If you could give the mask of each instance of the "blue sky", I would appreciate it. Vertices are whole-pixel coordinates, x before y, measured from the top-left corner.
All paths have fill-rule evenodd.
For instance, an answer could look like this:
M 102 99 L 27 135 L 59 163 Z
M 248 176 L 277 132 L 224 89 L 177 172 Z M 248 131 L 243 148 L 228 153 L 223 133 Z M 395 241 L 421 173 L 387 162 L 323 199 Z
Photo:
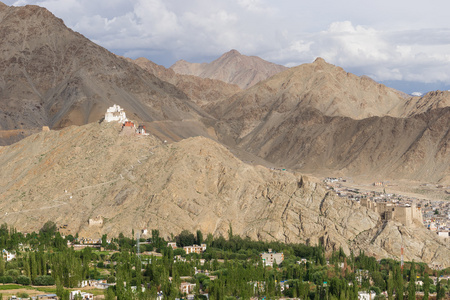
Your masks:
M 421 1 L 413 0 L 380 0 L 376 1 L 350 0 L 341 1 L 331 0 L 306 1 L 302 0 L 280 0 L 276 1 L 260 0 L 139 0 L 2 0 L 8 5 L 36 4 L 45 7 L 64 21 L 66 25 L 116 54 L 133 58 L 144 57 L 168 67 L 181 58 L 191 62 L 209 62 L 231 49 L 236 49 L 246 55 L 255 55 L 272 62 L 289 66 L 312 62 L 317 57 L 322 57 L 327 61 L 358 75 L 367 75 L 378 81 L 408 93 L 450 89 L 450 23 L 448 19 L 450 0 Z

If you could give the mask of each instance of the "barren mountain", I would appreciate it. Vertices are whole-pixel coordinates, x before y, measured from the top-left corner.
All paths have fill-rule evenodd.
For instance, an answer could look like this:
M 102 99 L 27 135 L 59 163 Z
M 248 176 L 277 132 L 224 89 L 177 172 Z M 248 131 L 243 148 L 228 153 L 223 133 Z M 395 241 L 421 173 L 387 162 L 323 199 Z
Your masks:
M 11 7 L 1 4 L 0 9 L 0 97 L 0 130 L 13 130 L 20 129 L 19 133 L 46 125 L 56 129 L 75 124 L 84 124 L 99 120 L 109 106 L 116 103 L 123 107 L 136 119 L 147 122 L 166 120 L 181 120 L 186 119 L 197 120 L 208 115 L 199 110 L 184 93 L 172 85 L 143 70 L 134 64 L 113 54 L 66 27 L 62 21 L 43 8 L 37 6 Z
M 407 101 L 400 92 L 380 84 L 365 76 L 360 77 L 345 71 L 341 68 L 328 63 L 319 57 L 313 63 L 300 65 L 284 71 L 257 85 L 234 96 L 231 100 L 231 104 L 228 102 L 218 107 L 223 113 L 224 119 L 235 118 L 242 118 L 250 123 L 264 119 L 268 112 L 274 109 L 280 113 L 299 108 L 313 108 L 328 116 L 343 116 L 355 119 L 361 119 L 376 116 L 390 115 L 393 109 Z
M 352 249 L 363 249 L 380 257 L 396 257 L 400 252 L 400 236 L 408 246 L 404 259 L 411 260 L 450 264 L 450 247 L 421 226 L 413 229 L 406 228 L 397 223 L 389 222 L 382 227 L 379 215 L 351 201 L 338 197 L 325 189 L 322 184 L 299 174 L 272 170 L 259 166 L 251 166 L 234 157 L 226 148 L 209 139 L 201 137 L 191 138 L 172 144 L 163 144 L 152 136 L 124 135 L 120 133 L 121 125 L 112 123 L 92 123 L 81 127 L 73 126 L 57 131 L 42 132 L 28 137 L 13 145 L 0 148 L 0 208 L 2 212 L 0 220 L 25 231 L 36 230 L 49 219 L 60 225 L 67 224 L 71 233 L 79 232 L 81 236 L 94 237 L 104 233 L 115 236 L 120 232 L 129 233 L 133 229 L 158 229 L 165 235 L 176 234 L 185 229 L 192 231 L 200 229 L 205 233 L 226 234 L 231 223 L 234 233 L 256 239 L 275 240 L 316 244 L 320 239 L 328 250 L 342 246 L 347 253 Z M 103 225 L 88 225 L 88 219 L 98 217 L 103 218 Z
M 278 73 L 287 69 L 286 67 L 268 62 L 256 56 L 246 56 L 241 54 L 236 50 L 231 50 L 223 55 L 219 58 L 210 63 L 190 63 L 183 60 L 178 61 L 173 66 L 169 67 L 177 73 L 187 75 L 194 75 L 204 78 L 217 79 L 229 83 L 235 84 L 244 89 L 248 88 Z
M 200 77 L 191 75 L 183 75 L 175 73 L 172 69 L 166 69 L 164 66 L 158 65 L 151 61 L 145 58 L 139 58 L 135 60 L 128 59 L 142 68 L 161 79 L 172 84 L 182 91 L 194 102 L 203 108 L 216 102 L 223 101 L 235 94 L 242 90 L 237 85 L 224 82 L 224 81 Z
M 400 93 L 377 83 L 366 77 L 358 77 L 330 64 L 319 58 L 313 63 L 289 69 L 234 96 L 228 101 L 215 104 L 213 111 L 221 121 L 217 127 L 219 137 L 234 136 L 234 141 L 238 147 L 276 164 L 308 172 L 354 176 L 364 176 L 381 179 L 390 178 L 402 178 L 448 182 L 450 170 L 450 109 L 448 105 L 448 98 L 445 93 L 432 93 L 420 99 L 412 98 L 405 99 Z
M 404 116 L 410 116 L 415 114 L 422 113 L 429 111 L 433 109 L 448 107 L 450 106 L 450 91 L 432 91 L 421 97 L 412 97 L 401 106 L 397 108 L 398 113 Z

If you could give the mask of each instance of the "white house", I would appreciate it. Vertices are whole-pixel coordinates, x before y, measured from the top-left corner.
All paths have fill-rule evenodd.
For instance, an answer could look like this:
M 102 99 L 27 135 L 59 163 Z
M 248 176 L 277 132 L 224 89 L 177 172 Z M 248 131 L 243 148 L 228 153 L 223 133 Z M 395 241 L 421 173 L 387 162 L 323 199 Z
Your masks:
M 123 123 L 127 121 L 126 115 L 123 109 L 118 105 L 114 104 L 113 106 L 108 108 L 106 113 L 105 114 L 105 121 L 108 122 L 116 122 Z
M 7 261 L 12 261 L 10 260 L 15 259 L 16 255 L 16 254 L 11 253 L 4 249 L 3 250 L 3 257 L 6 258 Z
M 358 300 L 371 300 L 375 299 L 376 295 L 376 293 L 372 291 L 368 292 L 361 291 L 359 292 L 358 293 Z
M 82 299 L 85 300 L 92 300 L 94 299 L 94 295 L 90 293 L 82 292 L 79 290 L 74 290 L 76 291 L 71 291 L 70 294 L 69 298 L 70 300 L 74 300 L 76 295 L 78 294 L 81 295 Z
M 261 253 L 260 256 L 265 266 L 273 266 L 274 262 L 278 265 L 280 265 L 284 260 L 284 255 L 281 251 L 281 253 L 272 252 L 272 249 L 269 249 L 268 252 Z

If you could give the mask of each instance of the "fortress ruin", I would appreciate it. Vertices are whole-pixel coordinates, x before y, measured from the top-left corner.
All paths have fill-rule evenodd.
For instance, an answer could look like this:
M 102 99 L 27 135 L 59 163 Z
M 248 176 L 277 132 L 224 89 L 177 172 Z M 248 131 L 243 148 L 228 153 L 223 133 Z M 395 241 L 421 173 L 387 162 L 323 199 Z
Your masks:
M 380 214 L 381 218 L 386 221 L 391 220 L 399 222 L 406 226 L 410 226 L 413 225 L 414 221 L 419 222 L 422 224 L 423 220 L 422 213 L 419 207 L 418 209 L 415 204 L 409 205 L 398 206 L 391 202 L 376 202 L 369 199 L 363 198 L 361 201 L 361 205 L 366 207 Z

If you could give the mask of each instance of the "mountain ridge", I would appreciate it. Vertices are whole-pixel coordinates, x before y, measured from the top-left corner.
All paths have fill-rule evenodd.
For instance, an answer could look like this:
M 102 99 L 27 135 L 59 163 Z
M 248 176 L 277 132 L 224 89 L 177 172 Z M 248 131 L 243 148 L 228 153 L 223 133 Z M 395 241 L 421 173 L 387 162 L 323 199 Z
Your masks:
M 255 56 L 246 56 L 241 54 L 236 50 L 232 49 L 210 63 L 190 63 L 184 60 L 177 61 L 177 62 L 169 68 L 173 70 L 177 73 L 185 75 L 193 75 L 204 78 L 217 79 L 229 83 L 236 84 L 243 89 L 248 88 L 256 84 L 260 81 L 268 78 L 283 70 L 287 69 L 286 67 L 269 62 Z

